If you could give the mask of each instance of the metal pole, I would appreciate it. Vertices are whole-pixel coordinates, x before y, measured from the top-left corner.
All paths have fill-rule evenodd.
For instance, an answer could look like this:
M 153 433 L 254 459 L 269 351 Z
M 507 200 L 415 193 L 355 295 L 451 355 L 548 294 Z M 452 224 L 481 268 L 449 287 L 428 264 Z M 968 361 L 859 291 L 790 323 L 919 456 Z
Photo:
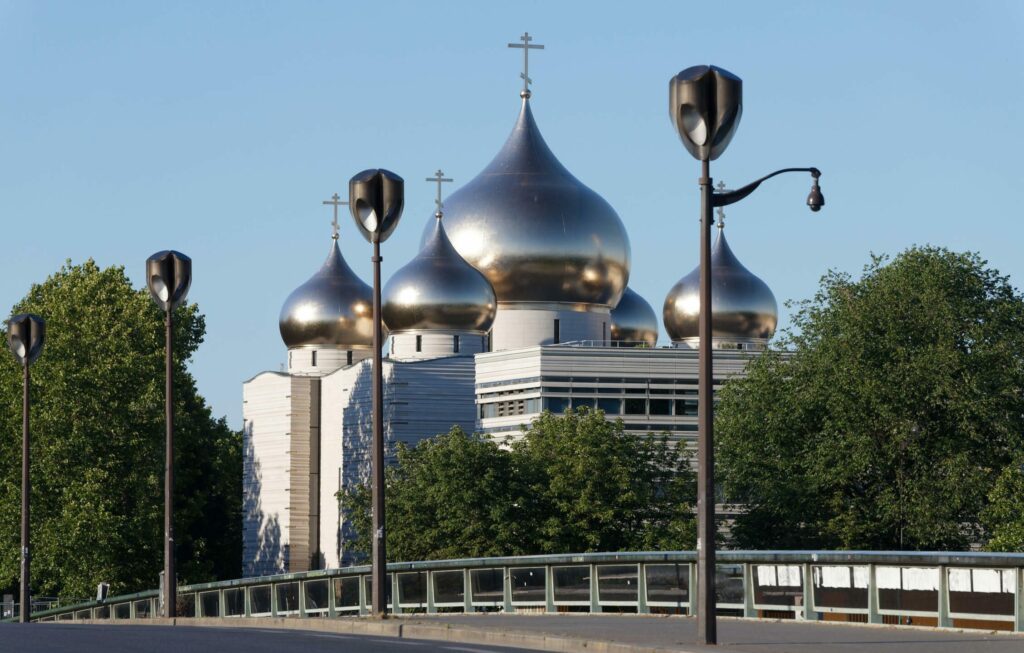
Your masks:
M 386 549 L 385 526 L 383 418 L 382 402 L 383 398 L 382 361 L 381 297 L 380 246 L 379 241 L 375 236 L 373 244 L 374 248 L 373 263 L 373 320 L 374 324 L 373 345 L 373 378 L 372 401 L 373 416 L 372 493 L 372 526 L 373 530 L 372 571 L 372 615 L 382 618 L 386 617 Z
M 172 354 L 173 340 L 173 308 L 166 310 L 165 361 L 165 422 L 166 426 L 165 451 L 165 513 L 164 518 L 165 536 L 164 559 L 164 616 L 168 618 L 176 618 L 176 583 L 173 516 L 174 462 L 173 364 Z
M 29 363 L 27 357 L 23 365 L 23 419 L 21 519 L 21 558 L 20 601 L 21 605 L 20 618 L 20 623 L 28 623 L 31 618 L 30 581 L 30 480 L 29 472 L 30 438 L 29 426 L 30 384 Z
M 701 192 L 700 248 L 698 414 L 698 530 L 697 539 L 698 561 L 698 614 L 697 629 L 698 643 L 712 645 L 717 643 L 715 580 L 715 499 L 713 431 L 713 380 L 712 347 L 711 237 L 713 202 L 713 189 L 709 169 L 709 161 L 705 159 L 702 163 L 702 175 L 699 181 Z

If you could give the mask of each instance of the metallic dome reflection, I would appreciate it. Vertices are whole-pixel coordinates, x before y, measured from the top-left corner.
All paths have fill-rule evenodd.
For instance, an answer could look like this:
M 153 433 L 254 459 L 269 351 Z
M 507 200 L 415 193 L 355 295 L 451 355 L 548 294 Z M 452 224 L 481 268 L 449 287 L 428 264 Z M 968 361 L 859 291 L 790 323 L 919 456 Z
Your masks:
M 372 349 L 373 333 L 372 304 L 372 289 L 353 272 L 342 257 L 338 244 L 334 240 L 329 256 L 319 271 L 290 294 L 282 307 L 279 319 L 279 327 L 282 338 L 289 349 L 308 346 L 325 346 L 343 349 Z
M 629 279 L 630 245 L 624 226 L 613 208 L 600 196 L 576 179 L 554 156 L 539 131 L 526 98 L 514 128 L 501 150 L 484 170 L 445 201 L 445 223 L 451 242 L 460 255 L 488 278 L 500 303 L 523 302 L 616 305 Z M 428 227 L 423 236 L 424 244 L 431 236 L 432 227 Z
M 771 338 L 778 323 L 778 307 L 774 295 L 767 284 L 744 267 L 734 255 L 725 238 L 723 225 L 719 224 L 719 233 L 711 252 L 712 284 L 712 337 L 720 340 L 716 347 L 723 342 L 761 344 Z M 665 328 L 674 343 L 694 343 L 699 338 L 698 321 L 700 307 L 698 266 L 673 286 L 665 300 L 663 316 Z
M 658 337 L 658 322 L 655 312 L 648 302 L 627 286 L 619 303 L 610 313 L 610 335 L 613 343 L 619 343 L 623 346 L 640 346 L 655 347 Z
M 384 322 L 392 333 L 413 330 L 469 331 L 484 334 L 489 330 L 495 318 L 497 302 L 493 288 L 486 278 L 458 254 L 446 234 L 439 216 L 434 221 L 432 232 L 419 254 L 392 276 L 385 286 L 382 295 L 382 314 Z

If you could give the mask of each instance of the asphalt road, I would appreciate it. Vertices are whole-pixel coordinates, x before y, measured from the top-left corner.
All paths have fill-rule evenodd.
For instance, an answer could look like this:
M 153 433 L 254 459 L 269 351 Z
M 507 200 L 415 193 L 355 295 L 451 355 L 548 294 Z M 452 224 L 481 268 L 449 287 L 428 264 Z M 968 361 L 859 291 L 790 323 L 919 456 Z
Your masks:
M 223 628 L 172 626 L 120 626 L 41 624 L 0 624 L 0 653 L 285 653 L 289 652 L 316 653 L 521 653 L 522 649 L 380 637 L 282 629 Z

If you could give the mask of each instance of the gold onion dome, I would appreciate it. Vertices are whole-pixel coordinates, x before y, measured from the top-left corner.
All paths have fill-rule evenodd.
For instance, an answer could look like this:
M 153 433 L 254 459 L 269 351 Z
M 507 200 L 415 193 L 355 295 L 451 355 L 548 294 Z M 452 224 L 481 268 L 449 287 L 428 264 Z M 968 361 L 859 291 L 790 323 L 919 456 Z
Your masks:
M 484 170 L 445 201 L 445 219 L 451 242 L 460 255 L 489 279 L 500 303 L 555 303 L 616 305 L 627 284 L 630 265 L 630 245 L 624 226 L 614 209 L 600 196 L 575 178 L 556 158 L 543 139 L 532 114 L 528 97 L 524 97 L 520 114 L 504 146 Z M 429 226 L 422 241 L 431 238 Z
M 431 231 L 419 254 L 390 278 L 382 292 L 382 317 L 391 332 L 419 330 L 462 331 L 485 333 L 490 329 L 495 317 L 497 304 L 493 288 L 484 275 L 464 260 L 455 249 L 446 234 L 439 212 Z
M 724 234 L 724 226 L 719 222 L 719 233 L 711 252 L 712 296 L 712 338 L 722 342 L 759 344 L 769 340 L 777 327 L 778 309 L 776 300 L 768 285 L 742 265 L 729 247 Z M 698 266 L 673 286 L 665 300 L 663 317 L 666 330 L 673 342 L 696 342 L 698 338 L 698 316 L 700 307 L 699 288 L 700 271 Z
M 299 347 L 328 347 L 342 349 L 361 349 L 372 348 L 373 336 L 372 301 L 372 289 L 353 272 L 342 256 L 336 240 L 334 240 L 330 254 L 320 270 L 290 294 L 282 307 L 279 319 L 279 327 L 282 338 L 289 349 Z
M 612 342 L 630 346 L 640 346 L 655 347 L 658 337 L 658 322 L 655 312 L 648 302 L 627 286 L 617 306 L 611 310 L 610 315 L 611 322 L 610 333 Z

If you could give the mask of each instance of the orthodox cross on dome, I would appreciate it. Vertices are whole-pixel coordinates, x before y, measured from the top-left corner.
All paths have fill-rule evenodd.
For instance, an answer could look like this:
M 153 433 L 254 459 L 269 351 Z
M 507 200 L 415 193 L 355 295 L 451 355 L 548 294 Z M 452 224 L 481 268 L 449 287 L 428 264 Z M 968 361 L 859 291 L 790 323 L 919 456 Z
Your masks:
M 437 183 L 437 196 L 435 202 L 437 208 L 435 216 L 440 218 L 442 214 L 443 203 L 442 200 L 442 184 L 446 182 L 453 182 L 453 179 L 449 178 L 445 178 L 442 170 L 438 169 L 433 177 L 426 178 L 426 181 Z
M 725 216 L 723 206 L 718 206 L 717 211 L 718 221 L 717 226 L 720 230 L 724 228 L 724 220 Z M 719 194 L 726 192 L 726 187 L 724 181 L 720 181 L 716 186 L 718 189 Z
M 338 240 L 339 236 L 338 209 L 339 205 L 348 205 L 349 201 L 341 201 L 339 196 L 336 192 L 330 199 L 322 202 L 323 205 L 333 205 L 332 236 L 332 240 Z
M 527 31 L 520 37 L 521 43 L 509 43 L 507 47 L 523 49 L 524 53 L 524 70 L 520 76 L 524 81 L 523 89 L 521 92 L 521 97 L 528 99 L 531 95 L 529 87 L 533 80 L 529 77 L 528 64 L 528 54 L 530 49 L 544 49 L 544 45 L 530 43 L 533 39 Z

